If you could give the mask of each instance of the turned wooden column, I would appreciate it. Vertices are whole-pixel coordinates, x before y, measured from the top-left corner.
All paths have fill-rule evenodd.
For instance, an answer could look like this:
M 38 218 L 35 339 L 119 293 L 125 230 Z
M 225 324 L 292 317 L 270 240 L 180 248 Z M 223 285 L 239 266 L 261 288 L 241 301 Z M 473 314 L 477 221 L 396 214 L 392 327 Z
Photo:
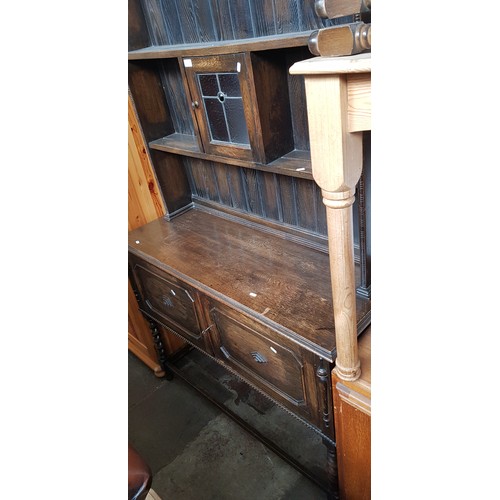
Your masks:
M 345 380 L 356 380 L 360 375 L 360 366 L 357 343 L 356 299 L 354 265 L 352 207 L 355 198 L 355 189 L 362 170 L 362 134 L 347 132 L 347 82 L 344 74 L 306 77 L 306 87 L 313 176 L 322 191 L 323 201 L 326 206 L 327 216 L 328 235 L 337 353 L 335 369 L 339 377 Z
M 358 379 L 361 373 L 358 353 L 357 332 L 352 210 L 356 186 L 361 176 L 363 159 L 361 130 L 366 129 L 366 125 L 356 125 L 356 107 L 366 83 L 363 78 L 351 78 L 350 73 L 367 72 L 367 55 L 326 59 L 321 57 L 295 64 L 289 71 L 293 74 L 305 74 L 305 80 L 313 178 L 321 189 L 327 213 L 328 236 L 337 355 L 335 371 L 340 379 L 351 381 Z M 360 106 L 361 120 L 365 111 Z

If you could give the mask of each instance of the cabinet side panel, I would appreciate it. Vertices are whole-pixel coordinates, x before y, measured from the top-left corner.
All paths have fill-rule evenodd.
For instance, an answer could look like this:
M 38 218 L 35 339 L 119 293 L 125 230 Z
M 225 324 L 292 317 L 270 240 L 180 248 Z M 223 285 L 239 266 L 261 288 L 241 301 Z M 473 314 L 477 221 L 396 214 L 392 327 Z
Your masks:
M 178 61 L 177 59 L 167 59 L 159 62 L 159 71 L 160 77 L 165 93 L 166 99 L 175 131 L 181 134 L 185 134 L 195 136 L 194 130 L 192 116 L 191 118 L 190 104 L 187 98 L 185 89 Z
M 334 408 L 334 416 L 337 439 L 337 452 L 339 483 L 341 498 L 353 498 L 361 500 L 370 500 L 371 494 L 371 417 L 351 405 L 340 397 L 338 388 L 336 385 L 333 390 Z M 337 382 L 334 376 L 333 383 Z
M 191 204 L 191 190 L 184 166 L 182 157 L 175 155 L 157 151 L 151 150 L 152 158 L 159 184 L 161 188 L 165 202 L 168 214 L 166 215 L 171 215 L 181 210 Z
M 286 59 L 283 51 L 270 51 L 266 52 L 252 53 L 251 58 L 260 123 L 262 131 L 262 138 L 265 162 L 268 163 L 286 154 L 294 149 L 292 122 L 289 100 Z
M 164 215 L 165 209 L 153 170 L 146 149 L 142 132 L 137 119 L 130 96 L 128 102 L 128 120 L 129 124 L 128 133 L 128 207 L 129 231 L 134 229 Z
M 140 49 L 150 45 L 150 41 L 147 28 L 146 21 L 141 4 L 139 0 L 129 0 L 128 5 L 128 50 L 130 51 Z
M 129 179 L 128 192 L 128 203 L 129 231 L 134 229 L 162 216 L 165 214 L 165 207 L 162 200 L 159 187 L 151 165 L 144 140 L 130 96 L 129 95 L 128 106 L 128 116 L 129 126 L 128 147 L 129 151 L 128 172 Z M 129 349 L 159 375 L 162 371 L 157 355 L 149 326 L 140 312 L 129 280 L 128 319 Z M 181 348 L 185 344 L 174 338 L 171 334 L 165 333 L 163 340 L 168 353 L 172 354 Z
M 288 74 L 288 89 L 290 101 L 291 120 L 292 122 L 294 143 L 295 149 L 300 150 L 309 151 L 310 149 L 305 89 L 304 78 L 302 75 L 292 75 Z M 309 59 L 311 55 L 307 48 L 299 48 L 292 50 L 286 52 L 286 65 L 288 69 L 295 63 L 299 61 Z
M 161 80 L 158 73 L 156 63 L 149 61 L 143 61 L 140 63 L 129 63 L 129 85 L 146 140 L 148 142 L 164 137 L 173 133 L 174 129 L 169 112 L 163 89 Z

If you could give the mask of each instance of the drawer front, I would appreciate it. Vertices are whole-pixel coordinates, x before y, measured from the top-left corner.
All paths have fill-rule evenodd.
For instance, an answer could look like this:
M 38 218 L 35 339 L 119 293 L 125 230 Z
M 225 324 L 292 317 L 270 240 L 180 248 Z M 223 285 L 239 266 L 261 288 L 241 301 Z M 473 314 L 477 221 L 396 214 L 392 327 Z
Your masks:
M 275 399 L 295 412 L 310 418 L 309 400 L 312 394 L 307 389 L 310 385 L 310 370 L 304 357 L 301 348 L 288 341 L 271 328 L 221 304 L 211 304 L 210 315 L 213 325 L 211 332 L 216 356 L 250 382 L 258 386 Z M 316 390 L 313 379 L 313 393 Z
M 139 264 L 135 264 L 133 269 L 139 285 L 142 297 L 142 309 L 163 324 L 192 342 L 203 347 L 204 345 L 196 304 L 197 292 L 170 276 L 162 276 Z

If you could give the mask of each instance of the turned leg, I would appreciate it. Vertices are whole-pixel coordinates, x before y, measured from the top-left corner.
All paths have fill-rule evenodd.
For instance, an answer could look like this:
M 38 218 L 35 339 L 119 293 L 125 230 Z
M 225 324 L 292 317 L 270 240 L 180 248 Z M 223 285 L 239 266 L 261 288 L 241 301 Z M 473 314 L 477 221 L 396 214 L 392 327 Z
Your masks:
M 357 345 L 357 328 L 355 275 L 353 241 L 352 203 L 354 203 L 356 186 L 361 176 L 363 163 L 363 145 L 361 132 L 351 133 L 348 128 L 348 96 L 347 79 L 343 73 L 319 76 L 315 75 L 305 79 L 308 111 L 308 120 L 311 144 L 312 173 L 315 181 L 322 190 L 323 202 L 326 206 L 329 254 L 332 286 L 333 309 L 337 356 L 334 369 L 342 380 L 357 380 L 361 374 Z
M 172 380 L 174 376 L 173 372 L 168 365 L 167 360 L 166 354 L 160 334 L 157 323 L 152 319 L 148 319 L 150 329 L 152 333 L 154 343 L 158 356 L 159 362 L 165 373 L 165 378 L 168 380 Z

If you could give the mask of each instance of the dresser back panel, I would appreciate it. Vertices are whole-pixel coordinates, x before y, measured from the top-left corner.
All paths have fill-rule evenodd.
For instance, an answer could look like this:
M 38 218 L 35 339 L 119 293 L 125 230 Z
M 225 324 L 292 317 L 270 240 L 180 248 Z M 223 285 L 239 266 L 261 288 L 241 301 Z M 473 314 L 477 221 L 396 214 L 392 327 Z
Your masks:
M 200 160 L 192 159 L 186 161 L 186 166 L 191 184 L 192 192 L 194 196 L 243 211 L 257 216 L 300 228 L 319 235 L 326 236 L 326 211 L 322 201 L 321 192 L 315 183 L 310 180 L 276 174 L 219 163 Z
M 314 10 L 314 2 L 301 0 L 142 0 L 143 11 L 151 45 L 173 45 L 233 40 L 293 33 L 312 30 L 334 25 L 334 21 L 318 17 Z

